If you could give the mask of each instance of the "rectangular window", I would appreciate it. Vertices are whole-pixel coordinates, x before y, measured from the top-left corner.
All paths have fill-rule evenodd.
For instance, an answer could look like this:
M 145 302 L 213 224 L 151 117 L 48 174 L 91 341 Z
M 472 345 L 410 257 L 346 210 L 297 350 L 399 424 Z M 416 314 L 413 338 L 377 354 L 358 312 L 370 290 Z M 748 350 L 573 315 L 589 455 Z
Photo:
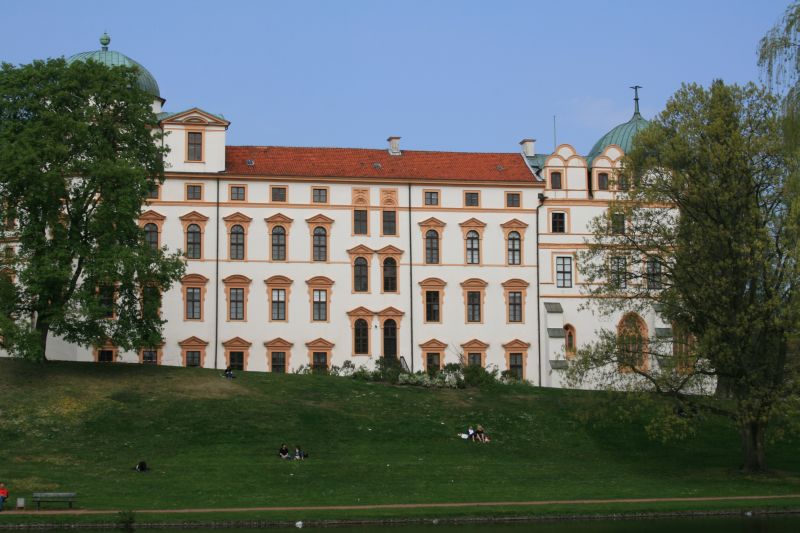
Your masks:
M 429 206 L 439 206 L 439 191 L 424 191 L 424 205 Z
M 609 177 L 607 173 L 599 173 L 598 176 L 598 190 L 608 190 L 609 188 Z
M 186 289 L 186 319 L 191 320 L 199 320 L 201 317 L 201 288 L 190 287 Z
M 200 367 L 200 351 L 186 351 L 186 367 Z
M 468 366 L 482 366 L 482 353 L 468 353 L 467 362 Z
M 572 257 L 556 257 L 556 286 L 560 288 L 572 288 Z
M 614 287 L 622 289 L 627 288 L 627 257 L 611 257 L 611 282 Z
M 440 353 L 426 353 L 427 371 L 430 374 L 434 374 L 441 369 L 441 357 Z
M 147 199 L 158 199 L 159 197 L 159 185 L 155 184 L 148 190 L 147 195 L 146 194 Z
M 328 369 L 327 361 L 328 361 L 328 352 L 313 352 L 312 357 L 312 368 L 314 372 L 327 373 Z
M 115 294 L 114 287 L 104 286 L 100 288 L 99 302 L 102 309 L 102 314 L 103 318 L 114 318 L 114 306 Z
M 328 203 L 328 190 L 324 188 L 312 188 L 312 203 Z
M 382 235 L 396 235 L 396 215 L 397 215 L 396 211 L 382 211 Z
M 244 288 L 230 288 L 230 301 L 229 320 L 244 320 Z
M 186 200 L 202 200 L 202 185 L 186 185 Z
M 146 349 L 142 351 L 142 364 L 157 364 L 157 351 L 150 349 Z
M 368 221 L 367 223 L 368 210 L 357 209 L 353 211 L 353 235 L 368 235 Z
M 506 207 L 515 208 L 520 207 L 521 203 L 520 197 L 520 193 L 506 193 Z
M 98 354 L 98 362 L 113 362 L 114 360 L 114 354 L 113 350 L 100 350 Z
M 481 322 L 481 293 L 477 291 L 467 291 L 467 322 Z
M 440 310 L 439 291 L 425 291 L 425 298 L 426 311 L 425 322 L 440 322 Z
M 229 353 L 229 364 L 232 370 L 244 371 L 244 352 L 238 351 L 233 351 Z
M 287 198 L 287 191 L 286 187 L 278 187 L 276 186 L 271 188 L 271 202 L 286 202 Z
M 188 132 L 188 154 L 187 161 L 202 161 L 202 132 Z
M 612 213 L 611 228 L 612 234 L 621 235 L 625 234 L 625 217 L 624 213 Z
M 552 172 L 550 176 L 551 178 L 551 189 L 562 189 L 562 176 L 560 172 Z
M 508 318 L 509 322 L 522 322 L 522 293 L 518 291 L 512 291 L 508 293 Z
M 646 265 L 646 272 L 647 288 L 651 290 L 659 290 L 662 288 L 661 271 L 661 262 L 659 258 L 648 258 Z
M 465 192 L 464 197 L 464 205 L 470 207 L 475 207 L 479 206 L 479 192 Z
M 286 356 L 285 352 L 271 352 L 271 362 L 270 366 L 271 372 L 276 373 L 286 373 Z
M 520 353 L 511 353 L 509 356 L 509 369 L 514 376 L 521 380 L 523 379 L 523 355 Z
M 243 201 L 246 199 L 245 192 L 246 190 L 244 186 L 230 186 L 230 201 Z
M 286 293 L 285 289 L 272 289 L 271 315 L 273 321 L 282 321 L 286 320 Z
M 313 292 L 313 321 L 327 321 L 327 290 L 323 289 L 315 289 Z
M 551 214 L 551 232 L 556 233 L 566 233 L 566 213 L 560 212 L 555 212 Z

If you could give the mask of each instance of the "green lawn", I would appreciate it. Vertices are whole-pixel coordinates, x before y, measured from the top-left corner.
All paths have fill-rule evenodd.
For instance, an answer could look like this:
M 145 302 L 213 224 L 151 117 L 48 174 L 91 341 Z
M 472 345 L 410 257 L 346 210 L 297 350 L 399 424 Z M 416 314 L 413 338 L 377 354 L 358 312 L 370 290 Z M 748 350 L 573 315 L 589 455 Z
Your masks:
M 650 441 L 637 423 L 585 424 L 577 411 L 586 409 L 586 396 L 595 393 L 516 386 L 481 390 L 437 390 L 395 386 L 322 376 L 240 373 L 234 381 L 223 380 L 219 371 L 177 368 L 63 363 L 33 364 L 0 359 L 0 478 L 10 487 L 12 498 L 38 491 L 76 491 L 80 507 L 95 509 L 137 509 L 485 501 L 800 494 L 800 458 L 798 442 L 784 442 L 771 447 L 767 455 L 773 474 L 747 477 L 738 473 L 739 453 L 735 432 L 718 422 L 708 421 L 694 439 L 668 444 Z M 280 461 L 275 454 L 281 443 L 301 443 L 311 456 L 308 461 Z M 482 423 L 494 441 L 485 445 L 465 442 L 455 435 L 476 423 Z M 144 458 L 154 471 L 139 475 L 131 467 Z

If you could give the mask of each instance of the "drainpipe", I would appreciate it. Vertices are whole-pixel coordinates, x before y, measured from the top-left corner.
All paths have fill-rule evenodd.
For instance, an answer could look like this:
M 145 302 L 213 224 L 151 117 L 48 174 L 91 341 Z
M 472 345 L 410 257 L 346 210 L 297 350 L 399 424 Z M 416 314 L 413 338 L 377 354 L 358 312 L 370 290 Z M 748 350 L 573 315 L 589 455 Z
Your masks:
M 214 368 L 218 370 L 218 347 L 219 343 L 218 339 L 219 327 L 219 310 L 218 306 L 219 298 L 219 237 L 220 203 L 219 195 L 220 193 L 220 179 L 218 175 L 216 180 L 215 217 L 215 274 L 214 278 L 215 290 L 214 304 L 215 312 L 214 337 Z
M 414 372 L 414 309 L 413 284 L 413 255 L 412 238 L 411 183 L 407 183 L 407 204 L 408 226 L 409 276 L 409 300 L 410 322 L 410 355 L 409 353 L 411 373 Z
M 536 213 L 536 257 L 537 261 L 536 265 L 537 309 L 537 341 L 538 363 L 538 387 L 542 386 L 542 322 L 541 317 L 542 313 L 541 306 L 541 301 L 540 268 L 541 264 L 540 257 L 540 240 L 539 221 L 541 209 L 547 197 L 542 193 L 538 194 L 539 204 Z

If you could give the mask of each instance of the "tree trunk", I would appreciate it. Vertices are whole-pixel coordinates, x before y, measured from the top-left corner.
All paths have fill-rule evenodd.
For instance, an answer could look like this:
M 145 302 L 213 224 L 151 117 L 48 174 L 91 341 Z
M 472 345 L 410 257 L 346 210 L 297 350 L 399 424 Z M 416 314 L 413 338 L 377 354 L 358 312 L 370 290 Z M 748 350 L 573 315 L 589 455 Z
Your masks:
M 47 361 L 46 350 L 47 342 L 49 331 L 49 322 L 40 320 L 37 320 L 36 326 L 36 330 L 39 334 L 39 343 L 38 348 L 40 352 L 40 361 Z
M 743 471 L 750 473 L 758 473 L 766 471 L 765 452 L 765 438 L 766 424 L 755 421 L 743 422 L 740 426 L 740 435 L 742 440 L 743 464 Z

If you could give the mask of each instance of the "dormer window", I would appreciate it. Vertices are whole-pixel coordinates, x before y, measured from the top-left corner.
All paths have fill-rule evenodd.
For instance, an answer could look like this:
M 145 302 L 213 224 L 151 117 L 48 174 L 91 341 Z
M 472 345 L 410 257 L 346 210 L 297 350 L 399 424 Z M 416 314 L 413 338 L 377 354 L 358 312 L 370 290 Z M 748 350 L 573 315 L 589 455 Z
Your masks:
M 551 189 L 562 189 L 562 176 L 561 172 L 552 172 L 550 175 L 551 185 Z
M 187 161 L 203 161 L 202 157 L 203 153 L 202 148 L 202 132 L 188 132 Z

